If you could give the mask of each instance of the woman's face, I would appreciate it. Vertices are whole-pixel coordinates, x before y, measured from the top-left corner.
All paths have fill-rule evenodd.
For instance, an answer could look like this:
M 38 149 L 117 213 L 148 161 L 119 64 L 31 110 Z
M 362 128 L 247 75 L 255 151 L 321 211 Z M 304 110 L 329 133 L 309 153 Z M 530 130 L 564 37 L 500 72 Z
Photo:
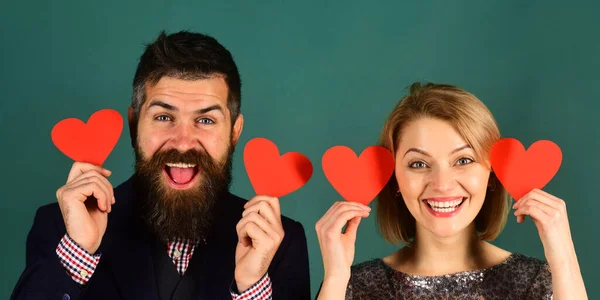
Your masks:
M 472 223 L 482 207 L 485 198 L 490 172 L 487 162 L 480 162 L 476 160 L 475 152 L 449 123 L 438 119 L 422 118 L 408 124 L 403 129 L 399 146 L 395 155 L 395 172 L 400 192 L 408 209 L 416 220 L 418 230 L 426 230 L 439 237 L 451 237 L 462 231 Z

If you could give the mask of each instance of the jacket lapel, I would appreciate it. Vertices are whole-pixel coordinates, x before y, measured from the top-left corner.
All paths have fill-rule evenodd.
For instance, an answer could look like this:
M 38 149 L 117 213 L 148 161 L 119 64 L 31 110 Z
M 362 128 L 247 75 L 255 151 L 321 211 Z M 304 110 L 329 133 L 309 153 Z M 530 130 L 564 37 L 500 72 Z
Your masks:
M 116 201 L 113 212 L 109 216 L 107 232 L 99 249 L 103 252 L 102 260 L 106 259 L 112 271 L 118 289 L 124 299 L 140 299 L 159 300 L 151 249 L 152 245 L 150 236 L 140 223 L 136 221 L 139 217 L 134 213 L 133 204 L 136 196 L 130 179 L 115 190 Z
M 109 258 L 114 277 L 119 290 L 125 299 L 143 299 L 158 300 L 158 292 L 156 284 L 156 279 L 153 262 L 151 254 L 151 245 L 146 235 L 141 233 L 135 234 L 130 230 L 127 230 L 113 240 L 107 247 L 104 254 Z

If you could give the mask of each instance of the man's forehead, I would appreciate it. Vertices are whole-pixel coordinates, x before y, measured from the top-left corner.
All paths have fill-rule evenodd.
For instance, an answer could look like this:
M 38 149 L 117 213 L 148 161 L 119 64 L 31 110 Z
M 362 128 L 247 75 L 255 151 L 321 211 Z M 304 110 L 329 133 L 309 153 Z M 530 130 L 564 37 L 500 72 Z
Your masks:
M 159 90 L 163 91 L 167 90 L 185 93 L 208 93 L 221 96 L 224 95 L 226 96 L 228 92 L 228 86 L 223 76 L 214 76 L 207 78 L 189 80 L 166 76 L 165 76 L 153 84 L 146 84 L 145 87 L 146 92 L 151 92 Z
M 204 79 L 192 80 L 186 80 L 169 77 L 163 77 L 155 85 L 149 85 L 145 87 L 146 93 L 146 100 L 143 106 L 148 107 L 154 104 L 158 101 L 168 104 L 175 107 L 188 107 L 192 109 L 202 108 L 204 106 L 210 106 L 217 105 L 225 107 L 227 103 L 228 91 L 226 83 L 222 77 L 216 77 Z

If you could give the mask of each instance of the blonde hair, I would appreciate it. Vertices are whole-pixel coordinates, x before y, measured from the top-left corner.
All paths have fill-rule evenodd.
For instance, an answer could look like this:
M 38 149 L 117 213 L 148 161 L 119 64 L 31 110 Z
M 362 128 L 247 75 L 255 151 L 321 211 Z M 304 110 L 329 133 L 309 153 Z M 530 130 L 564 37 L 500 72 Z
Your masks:
M 492 146 L 501 136 L 496 122 L 493 116 L 486 106 L 477 98 L 466 91 L 452 85 L 428 83 L 422 86 L 419 82 L 411 84 L 409 95 L 402 98 L 387 118 L 380 135 L 379 144 L 395 154 L 398 145 L 401 138 L 403 128 L 409 123 L 421 118 L 433 118 L 448 122 L 471 147 L 474 151 L 479 161 L 489 161 L 489 154 Z M 398 185 L 395 173 L 377 197 L 377 224 L 382 235 L 389 243 L 396 243 L 403 242 L 410 245 L 415 236 L 416 228 L 416 221 L 409 211 L 401 195 L 397 195 Z M 474 222 L 480 239 L 485 240 L 494 240 L 504 228 L 510 208 L 508 194 L 492 171 L 489 181 L 489 187 L 483 205 Z

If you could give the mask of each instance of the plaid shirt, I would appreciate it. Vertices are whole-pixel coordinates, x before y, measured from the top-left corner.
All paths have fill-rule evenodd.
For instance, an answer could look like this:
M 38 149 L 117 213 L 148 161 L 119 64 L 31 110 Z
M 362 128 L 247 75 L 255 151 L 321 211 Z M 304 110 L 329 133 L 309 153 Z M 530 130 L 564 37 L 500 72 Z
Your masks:
M 95 271 L 96 267 L 100 260 L 101 253 L 97 253 L 92 255 L 78 245 L 65 233 L 56 249 L 56 253 L 66 271 L 74 281 L 82 285 L 88 282 Z M 180 275 L 184 275 L 191 259 L 197 244 L 191 241 L 178 239 L 169 242 L 167 249 L 169 257 L 172 259 Z M 230 288 L 230 293 L 233 300 L 263 300 L 272 299 L 272 285 L 268 274 L 265 274 L 260 280 L 240 295 L 235 287 L 235 281 Z

